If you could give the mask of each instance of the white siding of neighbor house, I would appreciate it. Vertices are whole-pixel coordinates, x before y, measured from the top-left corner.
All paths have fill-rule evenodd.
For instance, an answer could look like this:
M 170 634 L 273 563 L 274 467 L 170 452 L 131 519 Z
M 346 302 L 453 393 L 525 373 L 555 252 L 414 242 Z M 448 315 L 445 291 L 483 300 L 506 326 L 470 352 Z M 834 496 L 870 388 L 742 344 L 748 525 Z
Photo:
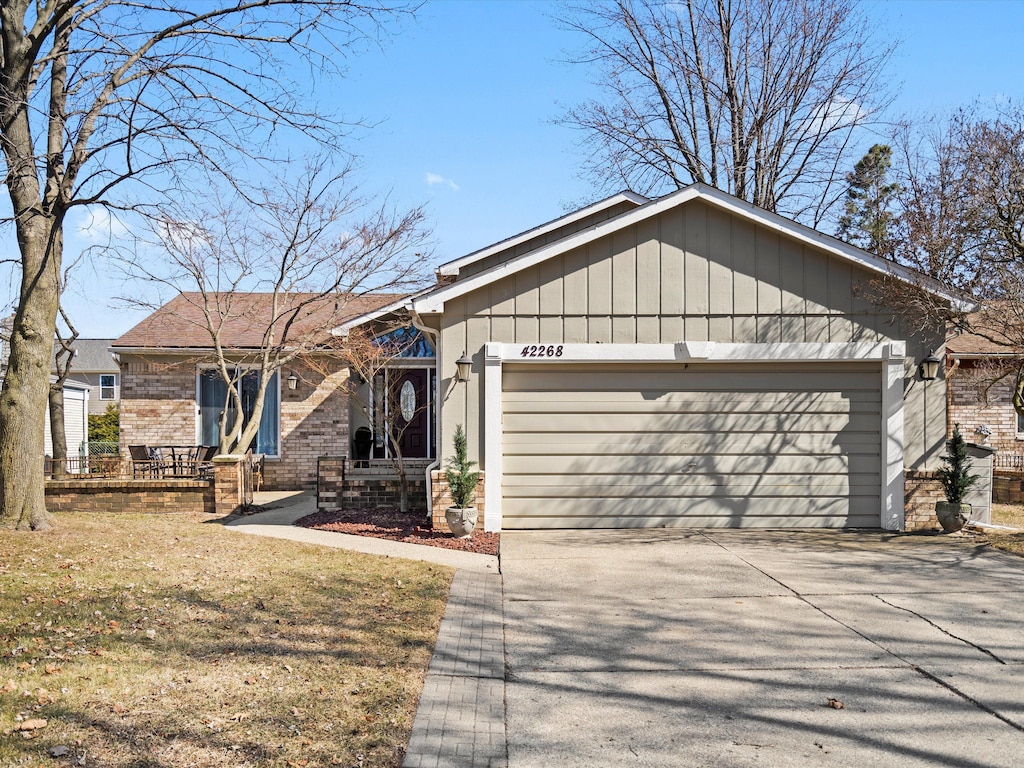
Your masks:
M 69 457 L 78 456 L 81 447 L 88 437 L 88 409 L 89 393 L 84 389 L 65 387 L 64 392 L 64 421 L 67 452 Z M 45 416 L 44 450 L 46 455 L 52 456 L 52 444 L 50 426 L 49 410 L 47 409 Z

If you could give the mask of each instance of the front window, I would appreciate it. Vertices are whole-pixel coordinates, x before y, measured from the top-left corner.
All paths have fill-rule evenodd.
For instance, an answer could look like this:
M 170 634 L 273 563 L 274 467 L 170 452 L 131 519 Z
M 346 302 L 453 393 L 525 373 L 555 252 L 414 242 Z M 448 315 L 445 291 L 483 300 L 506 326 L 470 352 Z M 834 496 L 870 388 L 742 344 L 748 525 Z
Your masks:
M 114 400 L 115 396 L 116 378 L 114 374 L 106 374 L 100 376 L 100 400 Z
M 227 408 L 226 430 L 230 431 L 239 416 L 233 400 L 228 397 L 228 386 L 216 370 L 202 370 L 199 375 L 198 391 L 199 407 L 199 429 L 201 445 L 220 445 L 220 415 Z M 251 447 L 253 452 L 274 456 L 279 455 L 280 398 L 277 372 L 274 372 L 268 383 L 258 430 Z M 232 378 L 241 398 L 243 429 L 253 417 L 259 384 L 259 371 L 236 371 Z

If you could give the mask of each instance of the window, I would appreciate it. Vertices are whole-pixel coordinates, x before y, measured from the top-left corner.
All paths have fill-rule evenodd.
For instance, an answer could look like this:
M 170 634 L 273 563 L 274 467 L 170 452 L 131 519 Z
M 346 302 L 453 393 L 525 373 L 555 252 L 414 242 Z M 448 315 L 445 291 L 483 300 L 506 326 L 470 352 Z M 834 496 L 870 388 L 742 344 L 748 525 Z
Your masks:
M 229 399 L 227 386 L 216 370 L 204 370 L 199 373 L 198 389 L 199 411 L 199 438 L 202 445 L 218 445 L 220 441 L 219 421 L 221 413 L 228 408 L 226 427 L 229 431 L 238 417 L 234 402 Z M 268 383 L 258 431 L 251 447 L 253 452 L 274 456 L 279 455 L 280 398 L 278 381 L 280 376 L 275 372 Z M 259 384 L 259 372 L 255 371 L 236 372 L 234 384 L 241 396 L 243 427 L 252 418 Z
M 116 382 L 116 376 L 113 374 L 105 374 L 100 376 L 100 400 L 114 400 L 116 396 L 115 392 Z
M 1024 434 L 1024 418 L 1021 413 L 1016 413 L 1017 434 Z

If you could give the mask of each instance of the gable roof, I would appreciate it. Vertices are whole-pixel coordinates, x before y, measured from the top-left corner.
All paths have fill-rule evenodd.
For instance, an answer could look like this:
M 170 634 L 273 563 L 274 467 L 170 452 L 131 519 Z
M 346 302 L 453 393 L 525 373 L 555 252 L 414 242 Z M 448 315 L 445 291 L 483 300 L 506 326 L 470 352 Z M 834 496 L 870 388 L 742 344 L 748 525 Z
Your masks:
M 109 338 L 105 339 L 90 339 L 78 338 L 71 344 L 74 355 L 71 364 L 71 373 L 93 373 L 97 372 L 110 373 L 116 373 L 120 370 L 117 364 L 113 359 L 109 350 L 114 340 Z
M 948 336 L 946 343 L 946 352 L 956 358 L 1021 357 L 1020 333 L 1021 327 L 1020 307 L 1013 303 L 997 301 L 985 305 L 981 310 L 966 315 L 966 327 L 975 331 L 962 331 Z
M 629 191 L 623 191 L 558 218 L 510 237 L 464 256 L 441 265 L 437 270 L 438 276 L 457 276 L 462 268 L 533 239 L 544 235 L 622 203 L 630 203 L 638 207 L 651 201 L 647 198 Z
M 161 307 L 109 345 L 115 352 L 130 349 L 162 350 L 209 349 L 213 346 L 203 313 L 203 295 L 197 292 L 183 292 Z M 299 307 L 292 333 L 328 337 L 331 327 L 354 317 L 364 315 L 401 298 L 399 294 L 370 294 L 347 297 L 339 307 L 335 296 L 325 297 L 301 307 L 319 294 L 296 293 L 277 295 L 283 306 L 279 306 L 279 313 L 288 311 L 289 307 Z M 272 315 L 274 293 L 238 293 L 210 294 L 210 304 L 220 307 L 227 318 L 223 326 L 221 342 L 228 349 L 259 349 L 262 345 L 262 337 Z
M 412 309 L 419 314 L 443 311 L 445 301 L 458 297 L 503 278 L 531 267 L 548 259 L 665 212 L 692 200 L 700 200 L 732 214 L 813 246 L 838 258 L 880 275 L 889 275 L 905 281 L 955 303 L 960 301 L 937 282 L 915 271 L 879 257 L 779 215 L 757 207 L 727 193 L 700 183 L 696 183 L 550 244 L 513 258 L 470 277 L 437 287 L 411 300 Z M 357 324 L 360 320 L 355 319 L 349 325 Z

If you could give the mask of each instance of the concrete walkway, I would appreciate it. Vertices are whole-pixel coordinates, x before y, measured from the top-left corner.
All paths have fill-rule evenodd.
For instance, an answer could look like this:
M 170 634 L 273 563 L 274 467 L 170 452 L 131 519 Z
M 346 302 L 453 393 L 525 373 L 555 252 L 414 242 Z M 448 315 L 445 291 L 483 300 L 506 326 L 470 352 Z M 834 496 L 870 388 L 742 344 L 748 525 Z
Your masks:
M 296 527 L 294 521 L 316 511 L 315 493 L 311 491 L 285 491 L 281 492 L 262 492 L 254 495 L 254 503 L 266 510 L 255 514 L 231 518 L 226 523 L 226 527 L 240 532 L 338 548 L 370 554 L 430 562 L 466 571 L 494 574 L 498 573 L 498 557 L 492 556 L 354 535 Z

